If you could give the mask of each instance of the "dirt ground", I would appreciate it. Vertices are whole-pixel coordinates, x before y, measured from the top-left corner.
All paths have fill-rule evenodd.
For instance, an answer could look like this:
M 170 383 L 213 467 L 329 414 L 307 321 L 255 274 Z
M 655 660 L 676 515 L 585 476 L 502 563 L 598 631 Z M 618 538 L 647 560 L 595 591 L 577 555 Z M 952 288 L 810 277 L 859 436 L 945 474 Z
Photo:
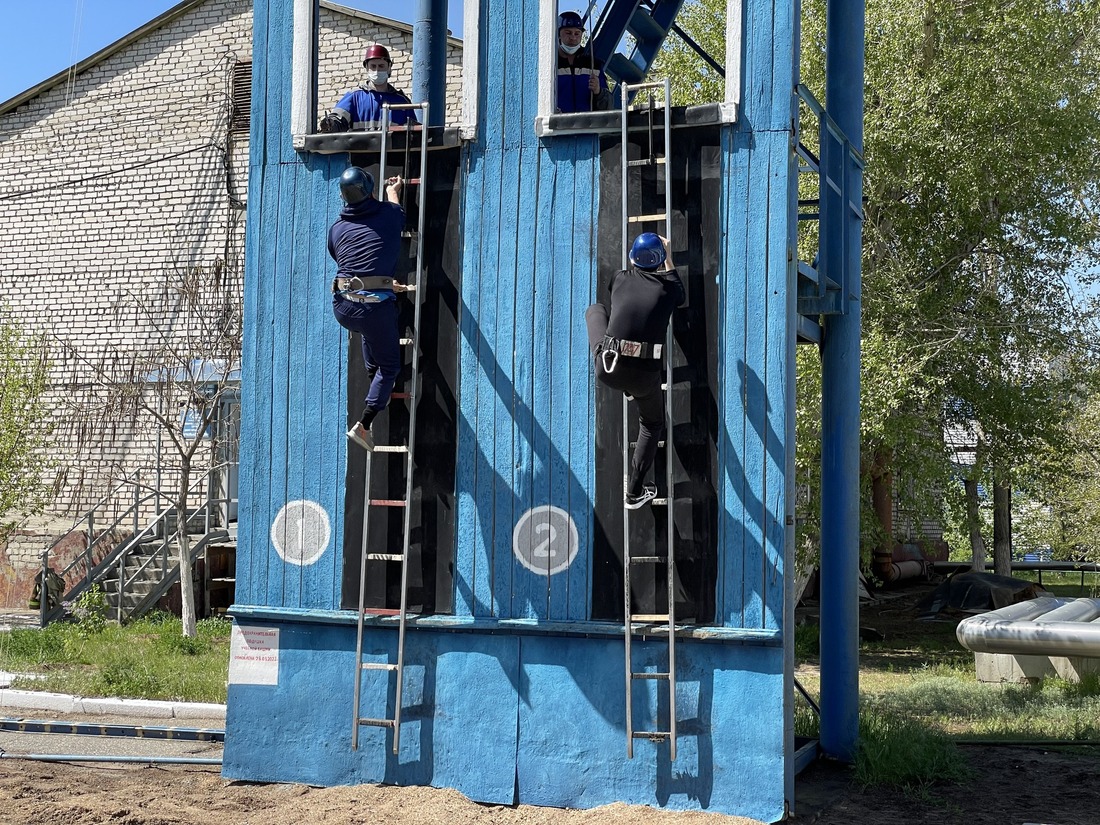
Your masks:
M 753 820 L 702 813 L 678 813 L 621 805 L 579 812 L 522 806 L 513 808 L 478 804 L 451 790 L 365 786 L 329 788 L 226 782 L 216 768 L 58 763 L 0 759 L 0 825 L 333 825 L 435 825 L 709 825 L 749 825 Z M 1100 747 L 1054 748 L 1047 747 L 961 746 L 972 774 L 962 785 L 937 785 L 919 796 L 856 786 L 846 767 L 817 762 L 796 779 L 796 808 L 791 822 L 823 825 L 1092 825 L 1100 821 Z M 904 639 L 934 635 L 950 647 L 957 616 L 933 623 L 916 622 L 912 606 L 928 588 L 921 587 L 862 609 L 861 625 L 867 637 L 885 637 L 902 649 L 880 654 L 868 651 L 865 660 L 883 654 L 897 667 L 920 666 L 919 654 L 905 652 Z M 798 612 L 812 617 L 813 607 Z
M 676 813 L 618 804 L 585 812 L 523 806 L 512 808 L 477 804 L 450 790 L 366 786 L 317 789 L 295 785 L 259 785 L 221 780 L 216 768 L 116 766 L 61 764 L 1 760 L 0 765 L 0 822 L 10 825 L 375 825 L 638 825 L 750 825 L 754 820 L 701 813 Z M 937 787 L 921 798 L 853 787 L 846 769 L 825 765 L 813 766 L 797 780 L 798 808 L 792 822 L 834 825 L 1020 825 L 1027 822 L 1054 825 L 1095 825 L 1100 807 L 1100 785 L 1095 781 L 1100 765 L 1096 755 L 1029 748 L 965 747 L 975 777 L 964 785 Z

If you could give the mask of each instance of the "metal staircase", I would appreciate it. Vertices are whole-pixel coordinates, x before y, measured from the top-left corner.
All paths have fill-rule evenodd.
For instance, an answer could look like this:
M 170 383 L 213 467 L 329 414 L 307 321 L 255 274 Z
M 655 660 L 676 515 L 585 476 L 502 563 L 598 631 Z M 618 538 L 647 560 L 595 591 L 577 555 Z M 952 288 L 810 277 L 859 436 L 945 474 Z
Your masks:
M 800 111 L 796 151 L 799 175 L 792 181 L 793 197 L 797 200 L 798 222 L 816 229 L 816 249 L 806 261 L 800 253 L 798 262 L 797 339 L 799 343 L 822 343 L 821 316 L 845 314 L 850 304 L 852 259 L 859 256 L 859 249 L 852 246 L 855 225 L 863 220 L 862 203 L 852 195 L 858 193 L 864 158 L 806 86 L 799 84 L 796 90 L 801 105 L 808 113 L 812 132 L 816 131 L 817 143 L 816 152 L 803 142 L 803 117 Z M 799 192 L 800 177 L 807 185 Z M 829 273 L 837 273 L 839 280 L 830 277 Z M 812 244 L 800 242 L 800 248 Z
M 187 535 L 192 566 L 211 544 L 228 545 L 236 543 L 236 524 L 225 518 L 221 509 L 231 501 L 212 496 L 212 485 L 218 473 L 229 469 L 227 463 L 203 471 L 188 487 L 190 501 L 202 499 L 203 503 L 180 520 L 172 499 L 177 495 L 141 483 L 141 470 L 129 475 L 104 498 L 80 518 L 66 536 L 86 525 L 89 539 L 83 551 L 61 571 L 62 578 L 69 582 L 83 571 L 83 576 L 63 595 L 62 602 L 71 602 L 97 584 L 103 592 L 113 618 L 121 622 L 137 618 L 150 611 L 180 578 L 179 541 L 181 529 Z M 126 508 L 97 533 L 97 515 L 119 510 L 122 496 L 127 500 Z M 64 609 L 59 605 L 43 612 L 43 624 L 62 618 Z M 155 515 L 142 526 L 140 513 L 155 509 Z M 46 551 L 46 558 L 61 543 L 63 536 Z M 130 534 L 118 541 L 123 530 L 131 530 Z
M 669 33 L 675 30 L 687 39 L 674 25 L 684 0 L 609 0 L 593 30 L 591 45 L 592 54 L 603 63 L 606 74 L 618 84 L 637 84 L 644 80 Z M 628 34 L 634 42 L 629 56 L 616 50 Z

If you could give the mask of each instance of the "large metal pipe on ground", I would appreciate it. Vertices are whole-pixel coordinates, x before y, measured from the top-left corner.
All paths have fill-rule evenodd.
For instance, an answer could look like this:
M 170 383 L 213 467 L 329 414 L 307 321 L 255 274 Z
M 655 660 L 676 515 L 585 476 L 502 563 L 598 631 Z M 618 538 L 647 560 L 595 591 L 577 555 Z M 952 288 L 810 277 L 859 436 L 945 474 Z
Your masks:
M 966 619 L 959 623 L 956 634 L 960 644 L 974 652 L 1021 655 L 1076 657 L 1100 657 L 1100 599 L 1082 599 L 1068 600 L 1049 597 L 1042 597 L 1013 605 Z

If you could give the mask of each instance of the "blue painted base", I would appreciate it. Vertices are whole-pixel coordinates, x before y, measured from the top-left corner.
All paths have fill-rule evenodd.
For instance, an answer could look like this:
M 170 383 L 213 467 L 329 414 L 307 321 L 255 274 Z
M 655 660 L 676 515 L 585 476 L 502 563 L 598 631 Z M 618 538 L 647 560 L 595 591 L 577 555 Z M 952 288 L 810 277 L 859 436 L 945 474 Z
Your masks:
M 637 740 L 633 760 L 626 759 L 623 647 L 620 639 L 410 630 L 407 640 L 401 752 L 394 757 L 389 730 L 362 727 L 358 752 L 351 749 L 355 629 L 347 626 L 265 621 L 257 626 L 280 628 L 278 685 L 230 685 L 223 776 L 233 779 L 326 785 L 372 783 L 453 787 L 478 802 L 588 808 L 618 801 L 678 809 L 700 809 L 775 821 L 784 815 L 784 776 L 792 768 L 783 733 L 782 647 L 677 640 L 679 729 L 677 761 L 670 764 L 667 745 Z M 393 716 L 392 673 L 366 671 L 360 712 L 365 716 Z M 654 711 L 664 723 L 668 716 L 663 685 L 640 683 L 634 687 L 635 728 L 654 729 Z M 385 661 L 396 653 L 396 632 L 389 628 L 368 628 L 364 642 L 364 658 Z M 635 642 L 635 664 L 662 668 L 666 648 L 657 642 Z

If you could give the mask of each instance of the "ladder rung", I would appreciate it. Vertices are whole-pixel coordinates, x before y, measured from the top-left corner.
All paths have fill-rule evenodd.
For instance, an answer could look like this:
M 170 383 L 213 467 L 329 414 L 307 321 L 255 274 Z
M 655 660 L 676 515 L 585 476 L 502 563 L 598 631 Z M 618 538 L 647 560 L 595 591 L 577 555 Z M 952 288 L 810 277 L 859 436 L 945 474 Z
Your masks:
M 406 346 L 414 344 L 414 339 L 410 338 L 399 338 L 399 345 Z
M 631 557 L 630 561 L 632 564 L 645 563 L 660 563 L 667 562 L 667 557 L 653 555 L 651 556 L 637 556 Z
M 637 223 L 648 222 L 665 221 L 667 216 L 663 213 L 657 213 L 646 215 L 632 216 L 628 218 L 628 223 Z
M 669 614 L 631 614 L 630 619 L 631 623 L 638 622 L 649 623 L 664 622 L 668 622 L 670 618 Z
M 650 503 L 651 506 L 668 506 L 668 501 L 667 497 L 659 497 L 651 500 Z
M 403 554 L 372 553 L 368 553 L 365 557 L 369 560 L 398 561 L 402 561 L 404 558 Z
M 672 739 L 670 732 L 664 731 L 653 731 L 651 732 L 635 731 L 631 733 L 634 739 L 647 739 L 656 742 Z
M 628 161 L 628 167 L 659 165 L 665 165 L 667 162 L 666 157 L 659 157 Z
M 408 453 L 408 448 L 404 445 L 383 445 L 379 446 L 375 445 L 373 452 L 378 453 L 380 452 L 385 453 Z
M 393 392 L 390 396 L 391 399 L 398 399 L 398 400 L 411 398 L 413 394 L 406 392 Z
M 405 507 L 407 503 L 403 500 L 385 499 L 371 499 L 367 501 L 371 506 L 390 507 Z
M 358 721 L 360 725 L 376 727 L 390 728 L 394 728 L 394 720 L 390 719 L 379 719 L 363 718 L 361 717 Z
M 378 670 L 395 671 L 399 668 L 396 664 L 386 663 L 380 663 L 365 662 L 361 663 L 361 670 Z
M 416 186 L 421 183 L 421 178 L 409 178 L 405 180 L 405 185 Z
M 666 446 L 665 440 L 661 440 L 657 442 L 659 448 Z M 630 441 L 630 447 L 637 447 L 637 441 Z
M 669 673 L 665 672 L 632 672 L 631 677 L 635 679 L 646 680 L 669 680 Z

